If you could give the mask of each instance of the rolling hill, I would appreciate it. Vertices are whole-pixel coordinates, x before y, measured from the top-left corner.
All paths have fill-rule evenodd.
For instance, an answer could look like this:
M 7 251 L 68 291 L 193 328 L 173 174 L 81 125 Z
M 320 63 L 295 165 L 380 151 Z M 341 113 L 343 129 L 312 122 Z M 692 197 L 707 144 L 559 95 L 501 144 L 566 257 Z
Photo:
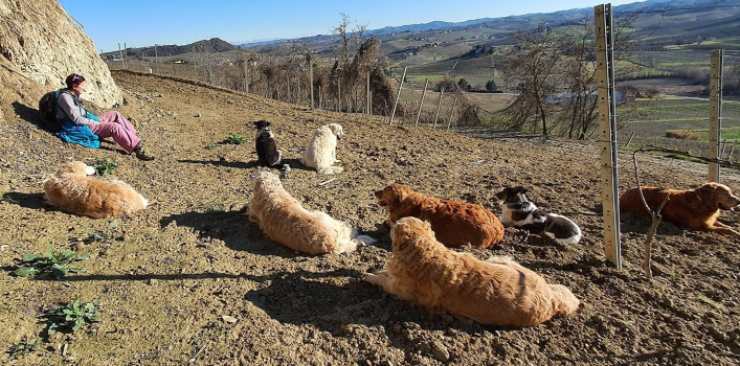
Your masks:
M 167 57 L 180 55 L 193 52 L 216 53 L 229 51 L 237 49 L 237 47 L 219 38 L 210 38 L 212 39 L 199 41 L 186 45 L 156 45 L 156 55 L 160 57 Z M 151 47 L 127 48 L 124 51 L 127 57 L 155 57 L 155 46 L 149 46 Z M 110 52 L 104 53 L 101 56 L 108 58 L 117 58 L 119 54 L 118 50 Z

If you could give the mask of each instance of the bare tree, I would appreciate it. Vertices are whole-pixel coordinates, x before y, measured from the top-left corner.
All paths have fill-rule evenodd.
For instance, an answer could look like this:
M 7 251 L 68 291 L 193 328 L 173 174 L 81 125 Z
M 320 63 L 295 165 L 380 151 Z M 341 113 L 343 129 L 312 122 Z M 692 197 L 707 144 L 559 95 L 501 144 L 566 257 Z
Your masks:
M 339 24 L 333 29 L 334 33 L 339 36 L 340 40 L 340 45 L 338 49 L 338 58 L 341 65 L 347 65 L 349 62 L 350 46 L 351 38 L 350 40 L 349 28 L 351 24 L 350 18 L 347 14 L 341 13 L 341 20 Z
M 548 108 L 545 98 L 554 93 L 557 89 L 556 71 L 561 57 L 560 46 L 556 39 L 547 33 L 538 32 L 517 35 L 518 45 L 512 48 L 507 58 L 507 73 L 517 87 L 519 94 L 512 103 L 505 111 L 511 118 L 511 126 L 518 129 L 528 128 L 534 130 L 540 125 L 542 135 L 548 136 L 550 132 L 548 127 Z

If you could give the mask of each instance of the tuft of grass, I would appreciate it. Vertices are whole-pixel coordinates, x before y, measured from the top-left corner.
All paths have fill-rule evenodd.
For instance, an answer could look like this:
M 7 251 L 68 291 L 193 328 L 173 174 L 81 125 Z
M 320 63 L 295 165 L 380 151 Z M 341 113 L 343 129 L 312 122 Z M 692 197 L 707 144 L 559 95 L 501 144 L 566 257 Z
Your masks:
M 205 146 L 205 149 L 210 150 L 216 149 L 218 145 L 214 143 L 210 143 Z
M 12 274 L 18 277 L 28 277 L 39 278 L 50 277 L 56 279 L 60 279 L 71 273 L 77 273 L 82 271 L 81 269 L 71 266 L 73 263 L 85 260 L 89 257 L 83 255 L 79 255 L 74 251 L 66 249 L 57 251 L 50 248 L 46 254 L 25 254 Z
M 240 145 L 246 142 L 246 138 L 243 136 L 237 133 L 233 133 L 229 135 L 223 140 L 222 144 L 227 144 Z
M 93 167 L 95 168 L 97 175 L 101 176 L 105 176 L 110 175 L 116 170 L 118 166 L 116 162 L 108 158 L 98 159 L 93 163 Z
M 23 338 L 21 341 L 13 345 L 8 349 L 7 353 L 10 359 L 17 359 L 31 353 L 35 351 L 39 344 L 39 339 L 28 340 L 27 338 Z
M 41 317 L 46 323 L 48 334 L 53 334 L 57 332 L 69 333 L 73 333 L 91 324 L 99 321 L 98 304 L 91 302 L 82 302 L 78 299 L 70 302 L 48 312 Z

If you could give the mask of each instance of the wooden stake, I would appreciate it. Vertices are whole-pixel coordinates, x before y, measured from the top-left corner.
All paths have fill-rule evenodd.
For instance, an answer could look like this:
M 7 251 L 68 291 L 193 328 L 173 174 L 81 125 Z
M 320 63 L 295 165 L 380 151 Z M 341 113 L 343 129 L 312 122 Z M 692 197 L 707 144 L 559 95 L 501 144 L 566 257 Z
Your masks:
M 341 73 L 342 72 L 338 73 L 337 82 L 337 112 L 342 112 L 342 101 L 341 82 Z
M 723 50 L 719 49 L 713 52 L 711 61 L 710 96 L 709 143 L 708 158 L 720 159 L 721 118 L 722 104 L 722 86 Z M 715 163 L 709 163 L 708 182 L 720 182 L 720 166 Z
M 248 60 L 244 60 L 244 92 L 248 94 L 249 94 L 249 62 Z
M 620 234 L 620 220 L 618 188 L 618 178 L 616 106 L 614 93 L 615 85 L 613 55 L 613 23 L 611 4 L 604 4 L 594 7 L 597 51 L 597 66 L 596 77 L 598 89 L 599 101 L 600 142 L 602 146 L 601 157 L 601 167 L 603 180 L 602 195 L 602 200 L 604 224 L 604 240 L 606 257 L 618 270 L 622 270 L 622 258 Z
M 629 137 L 627 143 L 625 144 L 625 148 L 626 150 L 629 146 L 634 137 L 635 133 L 633 132 L 632 132 Z
M 402 88 L 404 83 L 407 70 L 407 67 L 404 67 L 403 75 L 402 76 L 399 87 L 395 102 L 392 111 L 389 121 L 389 125 L 392 125 L 395 115 L 399 101 L 401 96 Z
M 366 113 L 369 115 L 373 114 L 372 113 L 372 106 L 371 85 L 371 74 L 369 68 L 368 69 L 367 73 L 366 90 Z
M 439 115 L 444 95 L 444 88 L 442 88 L 440 92 L 438 103 L 436 109 L 434 119 L 433 126 L 436 130 Z
M 458 102 L 459 96 L 457 95 L 456 94 L 453 100 L 452 106 L 451 106 L 448 120 L 447 131 L 449 131 L 451 127 L 451 123 L 454 115 L 454 110 L 456 106 L 457 100 Z
M 425 85 L 419 106 L 415 123 L 415 126 L 418 126 L 424 103 L 425 97 L 426 95 L 429 82 L 429 79 L 426 79 L 425 84 Z
M 309 66 L 310 96 L 310 105 L 312 110 L 315 109 L 314 88 L 314 82 L 313 69 L 312 62 L 309 56 Z

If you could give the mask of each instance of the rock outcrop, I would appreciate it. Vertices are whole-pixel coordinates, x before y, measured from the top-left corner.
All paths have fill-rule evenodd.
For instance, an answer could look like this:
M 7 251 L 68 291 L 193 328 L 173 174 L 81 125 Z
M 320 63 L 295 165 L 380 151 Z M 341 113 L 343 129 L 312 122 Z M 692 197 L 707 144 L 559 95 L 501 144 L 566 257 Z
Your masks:
M 107 66 L 99 56 L 92 41 L 85 33 L 81 26 L 71 18 L 56 0 L 0 0 L 0 66 L 3 76 L 14 75 L 11 79 L 0 78 L 0 88 L 14 88 L 19 85 L 5 85 L 11 83 L 24 83 L 17 73 L 39 84 L 42 91 L 51 90 L 62 87 L 65 77 L 72 72 L 81 73 L 88 80 L 86 93 L 83 98 L 101 107 L 109 107 L 122 101 L 122 93 L 115 83 Z M 3 100 L 0 108 L 6 108 L 7 100 Z M 24 91 L 16 90 L 23 95 Z

